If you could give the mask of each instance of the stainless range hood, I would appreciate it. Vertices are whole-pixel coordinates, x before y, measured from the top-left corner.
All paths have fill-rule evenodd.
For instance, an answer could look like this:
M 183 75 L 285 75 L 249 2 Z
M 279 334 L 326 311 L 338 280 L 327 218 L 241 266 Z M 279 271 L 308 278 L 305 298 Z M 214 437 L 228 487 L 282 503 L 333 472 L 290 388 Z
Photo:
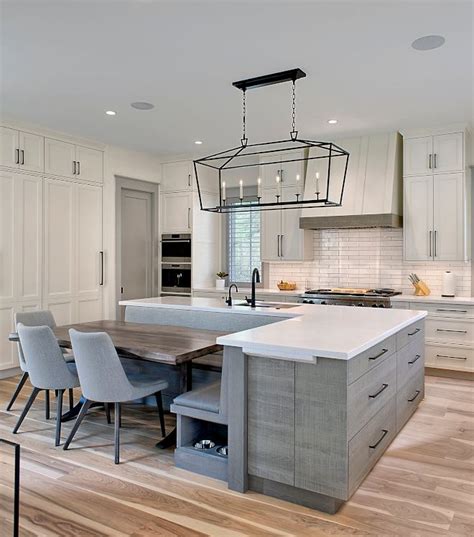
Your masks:
M 301 210 L 300 229 L 325 229 L 390 227 L 402 227 L 402 194 L 403 190 L 402 171 L 402 136 L 398 133 L 387 133 L 336 141 L 338 144 L 350 153 L 342 206 Z M 308 162 L 305 185 L 305 197 L 314 194 L 316 172 L 320 173 L 320 189 L 324 187 L 325 170 L 321 168 L 321 161 L 315 159 Z M 334 188 L 341 188 L 336 183 Z

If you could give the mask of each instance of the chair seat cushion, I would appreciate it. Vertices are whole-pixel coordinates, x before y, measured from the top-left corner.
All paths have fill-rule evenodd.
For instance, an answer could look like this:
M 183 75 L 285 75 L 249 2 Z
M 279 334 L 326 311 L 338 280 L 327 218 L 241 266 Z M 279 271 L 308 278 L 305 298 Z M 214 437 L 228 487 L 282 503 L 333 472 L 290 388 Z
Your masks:
M 210 412 L 219 413 L 220 407 L 220 400 L 221 382 L 217 381 L 202 388 L 183 393 L 174 399 L 174 404 Z

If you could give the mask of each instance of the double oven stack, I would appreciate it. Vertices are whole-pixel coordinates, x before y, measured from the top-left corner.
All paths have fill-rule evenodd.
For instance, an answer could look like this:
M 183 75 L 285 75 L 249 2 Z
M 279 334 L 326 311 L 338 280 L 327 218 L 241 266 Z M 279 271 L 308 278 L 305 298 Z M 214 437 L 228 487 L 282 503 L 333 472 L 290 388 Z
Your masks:
M 192 257 L 191 238 L 191 234 L 163 234 L 161 241 L 162 256 L 161 273 L 161 289 L 163 295 L 191 295 L 191 263 Z

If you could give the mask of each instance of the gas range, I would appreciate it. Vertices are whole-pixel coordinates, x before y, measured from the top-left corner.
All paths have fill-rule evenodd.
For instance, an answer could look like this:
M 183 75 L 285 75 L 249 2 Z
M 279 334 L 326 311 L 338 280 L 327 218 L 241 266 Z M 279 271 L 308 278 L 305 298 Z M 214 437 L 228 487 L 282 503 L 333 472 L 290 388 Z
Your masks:
M 402 293 L 389 288 L 367 289 L 341 288 L 331 288 L 329 289 L 319 289 L 307 291 L 299 298 L 301 302 L 307 304 L 336 305 L 367 307 L 392 308 L 391 297 Z

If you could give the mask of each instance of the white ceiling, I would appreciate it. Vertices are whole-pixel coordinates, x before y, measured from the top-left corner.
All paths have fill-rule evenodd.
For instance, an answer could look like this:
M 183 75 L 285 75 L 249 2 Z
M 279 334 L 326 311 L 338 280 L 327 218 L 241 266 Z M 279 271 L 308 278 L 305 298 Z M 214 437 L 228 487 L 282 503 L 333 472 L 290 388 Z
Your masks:
M 234 146 L 239 143 L 241 93 L 231 85 L 232 81 L 300 66 L 309 75 L 298 83 L 298 129 L 307 138 L 335 137 L 365 131 L 398 129 L 472 121 L 473 23 L 471 1 L 309 1 L 180 1 L 166 2 L 147 0 L 81 0 L 8 0 L 2 2 L 1 27 L 2 63 L 2 101 L 4 118 L 35 123 L 56 130 L 109 143 L 160 154 L 195 151 L 194 139 L 203 140 L 202 152 Z M 251 141 L 286 137 L 289 130 L 290 84 L 258 89 L 248 93 L 248 134 Z M 425 52 L 414 51 L 410 45 L 415 38 L 429 34 L 442 34 L 447 42 L 441 49 Z M 136 111 L 129 106 L 132 101 L 150 101 L 157 106 L 152 112 Z M 338 126 L 327 125 L 328 118 L 338 118 Z M 109 109 L 118 111 L 114 118 L 103 113 Z

